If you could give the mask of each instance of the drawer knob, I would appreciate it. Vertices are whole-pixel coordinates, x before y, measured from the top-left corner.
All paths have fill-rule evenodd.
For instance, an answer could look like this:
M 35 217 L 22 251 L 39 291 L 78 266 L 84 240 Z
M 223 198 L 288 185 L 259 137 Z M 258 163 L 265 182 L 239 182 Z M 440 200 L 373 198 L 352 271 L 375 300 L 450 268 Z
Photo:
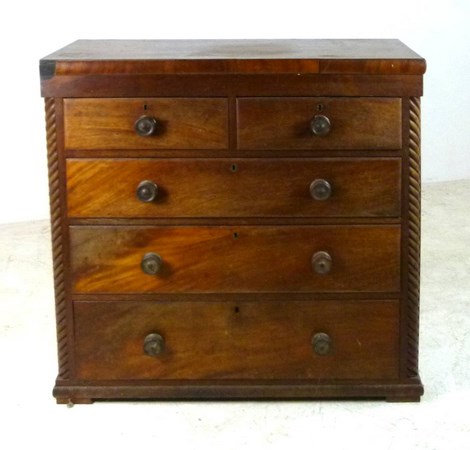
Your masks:
M 315 353 L 319 355 L 326 355 L 330 353 L 331 349 L 331 339 L 329 335 L 323 332 L 315 333 L 312 339 L 312 346 Z
M 313 199 L 320 201 L 326 200 L 330 197 L 332 193 L 332 189 L 330 183 L 323 179 L 315 179 L 310 185 L 310 193 Z
M 312 257 L 311 261 L 313 270 L 318 274 L 323 275 L 329 273 L 332 267 L 332 257 L 328 252 L 324 251 L 317 251 Z
M 164 338 L 160 334 L 156 333 L 151 333 L 145 337 L 144 342 L 143 349 L 145 354 L 152 357 L 155 357 L 159 355 L 163 352 L 165 344 Z
M 154 201 L 158 194 L 158 186 L 154 182 L 147 180 L 143 180 L 145 181 L 140 182 L 138 186 L 136 191 L 136 195 L 139 200 L 143 202 L 150 202 Z
M 312 133 L 317 136 L 323 136 L 328 135 L 331 129 L 331 123 L 329 119 L 329 118 L 323 115 L 315 115 L 311 121 L 310 125 Z
M 152 136 L 156 132 L 158 125 L 157 120 L 153 117 L 144 115 L 139 118 L 135 123 L 135 130 L 138 135 L 144 137 Z
M 142 259 L 141 264 L 142 271 L 146 274 L 151 275 L 156 275 L 161 269 L 163 265 L 163 261 L 160 255 L 156 253 L 151 252 L 145 254 Z

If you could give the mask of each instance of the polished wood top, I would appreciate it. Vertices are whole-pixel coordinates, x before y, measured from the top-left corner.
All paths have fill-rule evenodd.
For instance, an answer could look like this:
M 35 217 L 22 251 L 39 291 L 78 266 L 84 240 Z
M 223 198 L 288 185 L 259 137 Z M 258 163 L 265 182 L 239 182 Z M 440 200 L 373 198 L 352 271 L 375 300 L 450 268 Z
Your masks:
M 425 60 L 398 40 L 392 39 L 375 40 L 367 39 L 352 39 L 306 40 L 290 39 L 288 40 L 79 40 L 46 57 L 41 60 L 41 74 L 43 78 L 60 75 L 112 74 L 207 73 L 324 73 L 423 74 L 425 70 Z

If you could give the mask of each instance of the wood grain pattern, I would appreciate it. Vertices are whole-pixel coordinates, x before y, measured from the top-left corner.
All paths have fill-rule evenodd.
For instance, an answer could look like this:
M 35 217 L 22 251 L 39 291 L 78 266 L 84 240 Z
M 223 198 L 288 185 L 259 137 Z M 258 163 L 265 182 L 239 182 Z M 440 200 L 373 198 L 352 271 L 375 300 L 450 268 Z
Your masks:
M 291 74 L 272 75 L 266 74 L 242 75 L 237 74 L 215 75 L 180 74 L 176 77 L 171 75 L 130 74 L 108 75 L 75 75 L 59 76 L 41 81 L 41 92 L 43 96 L 53 96 L 69 98 L 139 97 L 217 97 L 231 95 L 242 96 L 363 96 L 421 96 L 423 91 L 422 77 L 414 75 L 384 75 L 376 76 L 368 74 L 307 74 L 303 75 Z
M 408 246 L 408 275 L 407 318 L 407 372 L 409 377 L 416 377 L 418 374 L 419 334 L 419 312 L 420 290 L 420 244 L 421 188 L 420 151 L 420 98 L 410 98 L 410 131 L 409 154 L 409 195 L 408 204 L 409 208 L 408 225 L 409 229 Z
M 237 100 L 238 123 L 238 148 L 243 149 L 389 149 L 401 149 L 401 98 L 345 98 L 307 97 L 305 98 L 241 98 Z M 316 114 L 326 115 L 331 122 L 331 132 L 326 136 L 316 136 L 311 133 L 310 122 Z
M 426 62 L 397 40 L 276 40 L 176 41 L 79 41 L 41 60 L 41 92 L 45 99 L 59 358 L 59 373 L 53 393 L 59 403 L 88 403 L 94 399 L 139 398 L 285 398 L 378 397 L 393 401 L 417 401 L 424 391 L 418 373 L 420 210 L 420 97 Z M 159 133 L 149 138 L 138 137 L 133 126 L 141 115 L 154 115 L 160 122 Z M 167 346 L 160 357 L 144 356 L 143 339 L 152 332 L 163 334 Z M 146 178 L 159 184 L 159 200 L 146 204 L 136 199 L 136 186 Z M 311 337 L 318 332 L 328 333 L 333 341 L 332 354 L 323 357 L 312 352 Z M 333 196 L 322 202 L 311 199 L 309 184 L 320 177 L 333 186 Z M 309 124 L 315 113 L 329 117 L 333 126 L 328 137 L 313 137 Z M 146 275 L 141 268 L 142 257 L 150 251 L 161 255 L 164 265 L 157 275 Z M 312 269 L 312 255 L 321 250 L 332 256 L 332 271 L 322 276 Z
M 156 217 L 325 217 L 399 217 L 400 209 L 401 161 L 397 158 L 259 159 L 68 159 L 67 165 L 68 216 L 76 218 L 93 217 Z M 139 201 L 136 196 L 136 188 L 141 180 L 151 180 L 159 186 L 159 196 L 154 202 L 146 203 Z M 326 179 L 332 187 L 332 195 L 327 201 L 317 201 L 311 198 L 309 187 L 314 179 Z
M 59 377 L 63 379 L 69 378 L 70 374 L 68 341 L 69 337 L 69 332 L 67 322 L 67 304 L 65 286 L 65 264 L 67 264 L 64 253 L 63 243 L 64 239 L 62 231 L 62 211 L 63 207 L 60 196 L 60 189 L 59 158 L 57 146 L 56 105 L 56 99 L 52 98 L 45 98 L 45 105 L 46 131 L 49 186 L 50 212 L 53 266 L 55 301 L 56 324 L 58 355 Z
M 343 398 L 356 399 L 360 398 L 373 399 L 385 399 L 389 401 L 420 401 L 420 397 L 423 393 L 423 387 L 419 378 L 403 380 L 321 380 L 268 380 L 238 380 L 225 379 L 183 380 L 138 380 L 84 381 L 66 382 L 58 381 L 54 389 L 54 395 L 65 403 L 69 400 L 83 403 L 87 400 L 98 399 L 179 399 L 273 399 L 283 400 L 324 398 L 322 399 Z
M 328 302 L 245 302 L 239 305 L 233 302 L 165 302 L 161 303 L 137 302 L 76 302 L 74 306 L 78 377 L 85 380 L 154 379 L 325 379 L 394 379 L 398 373 L 398 301 L 352 302 L 332 301 Z M 156 331 L 165 338 L 165 349 L 161 356 L 151 357 L 145 355 L 142 348 L 145 335 Z M 332 354 L 320 356 L 312 352 L 311 339 L 316 332 L 327 332 L 332 340 Z
M 52 63 L 56 65 L 54 72 L 56 76 L 75 74 L 86 75 L 90 74 L 137 73 L 259 73 L 343 73 L 358 72 L 362 73 L 395 74 L 405 73 L 421 75 L 425 69 L 425 61 L 418 55 L 398 40 L 344 39 L 300 40 L 296 39 L 272 40 L 242 40 L 79 40 L 41 60 L 42 66 Z
M 140 99 L 64 99 L 65 119 L 65 144 L 67 148 L 91 150 L 96 149 L 114 149 L 119 150 L 132 149 L 223 149 L 228 147 L 228 104 L 226 99 L 178 98 L 144 98 Z M 155 116 L 159 124 L 158 132 L 154 136 L 144 137 L 138 136 L 134 129 L 135 122 L 143 115 Z
M 190 60 L 175 60 L 171 61 L 155 60 L 127 61 L 123 60 L 107 61 L 60 61 L 56 63 L 55 76 L 70 76 L 99 74 L 104 75 L 137 73 L 141 74 L 170 74 L 174 73 L 195 74 L 223 74 L 227 73 L 246 74 L 269 74 L 274 73 L 315 74 L 319 73 L 346 74 L 398 74 L 415 75 L 423 71 L 426 63 L 419 59 L 409 59 L 405 60 L 395 59 L 349 59 L 337 60 L 293 59 L 248 59 L 232 60 L 214 59 L 195 62 Z
M 75 293 L 150 292 L 198 293 L 209 292 L 357 292 L 398 292 L 400 288 L 400 226 L 223 226 L 139 227 L 73 226 L 70 230 L 71 252 L 72 288 Z M 319 275 L 313 272 L 310 259 L 314 253 L 321 250 L 328 251 L 333 259 L 333 268 L 328 275 Z M 163 269 L 159 275 L 153 276 L 144 274 L 140 267 L 142 257 L 148 252 L 156 252 L 164 259 Z

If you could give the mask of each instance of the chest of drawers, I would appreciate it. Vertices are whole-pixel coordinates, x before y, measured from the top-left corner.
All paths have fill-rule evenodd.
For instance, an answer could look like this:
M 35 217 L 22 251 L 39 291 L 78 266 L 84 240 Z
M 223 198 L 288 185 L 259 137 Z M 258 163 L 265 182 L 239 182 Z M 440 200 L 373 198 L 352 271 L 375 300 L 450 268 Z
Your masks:
M 45 98 L 59 370 L 53 393 L 58 402 L 84 403 L 99 399 L 204 398 L 384 398 L 390 401 L 418 401 L 423 391 L 418 372 L 419 260 L 420 248 L 420 100 L 425 60 L 396 40 L 249 40 L 245 41 L 78 41 L 40 61 L 42 94 Z

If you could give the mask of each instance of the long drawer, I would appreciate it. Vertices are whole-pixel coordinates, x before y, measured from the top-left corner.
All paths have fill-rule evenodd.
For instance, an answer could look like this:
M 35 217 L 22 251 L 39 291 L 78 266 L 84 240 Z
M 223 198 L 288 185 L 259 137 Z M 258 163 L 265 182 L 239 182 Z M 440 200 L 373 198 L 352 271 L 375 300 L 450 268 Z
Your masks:
M 257 292 L 398 292 L 400 288 L 400 226 L 396 225 L 371 226 L 71 226 L 70 232 L 71 280 L 73 293 L 133 293 L 156 292 L 166 293 Z
M 357 379 L 392 379 L 398 377 L 399 307 L 397 300 L 381 301 L 364 301 L 292 302 L 265 301 L 217 302 L 78 302 L 74 303 L 77 378 L 84 380 L 151 379 Z
M 173 159 L 68 159 L 67 164 L 67 175 L 68 213 L 70 217 L 398 217 L 400 213 L 401 160 L 397 158 L 334 158 L 302 159 L 289 158 L 271 159 Z M 153 197 L 148 189 L 154 189 Z
M 159 98 L 137 99 L 84 99 L 64 99 L 64 111 L 65 145 L 67 149 L 93 150 L 98 149 L 113 149 L 117 150 L 142 149 L 226 149 L 228 145 L 228 100 L 220 98 Z
M 323 149 L 368 149 L 372 150 L 387 149 L 401 149 L 402 141 L 401 98 L 377 98 L 353 97 L 347 98 L 333 97 L 271 98 L 259 97 L 257 98 L 241 98 L 237 100 L 237 118 L 238 148 L 246 150 L 257 149 L 273 150 L 290 149 L 318 150 Z

